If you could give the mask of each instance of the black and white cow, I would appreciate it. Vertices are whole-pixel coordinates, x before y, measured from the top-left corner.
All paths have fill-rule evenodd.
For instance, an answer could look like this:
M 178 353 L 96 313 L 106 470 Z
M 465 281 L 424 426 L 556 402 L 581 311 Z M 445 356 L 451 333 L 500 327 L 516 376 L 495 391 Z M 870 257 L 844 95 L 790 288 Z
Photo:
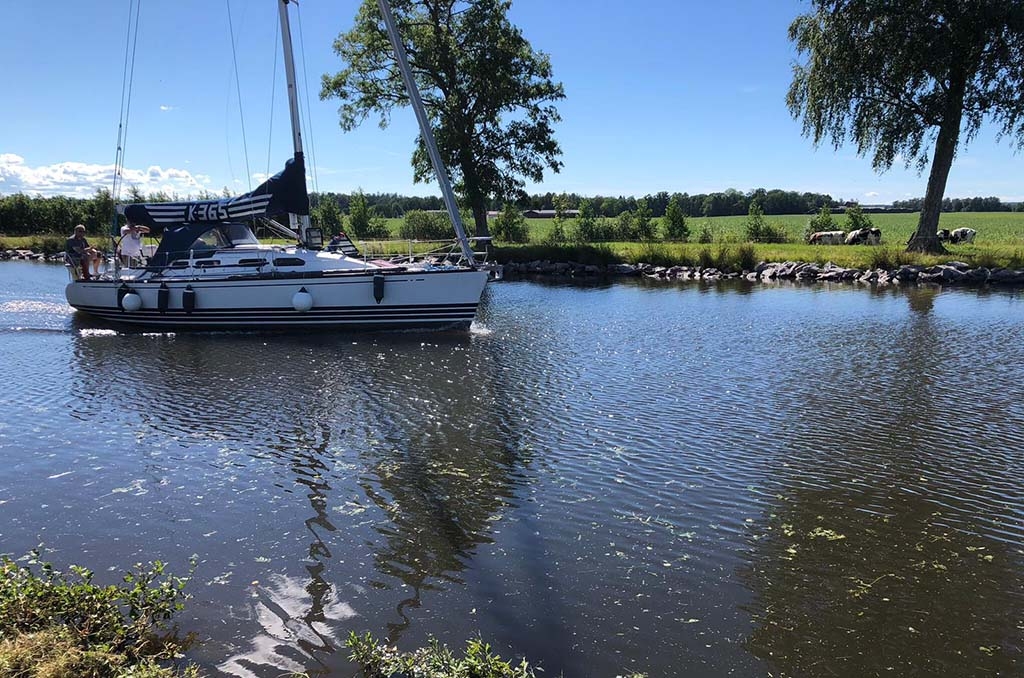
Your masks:
M 880 244 L 881 238 L 881 231 L 877 228 L 860 228 L 852 231 L 846 235 L 845 244 L 850 245 L 864 244 L 871 245 L 876 245 Z
M 973 243 L 974 240 L 977 234 L 976 230 L 969 228 L 959 228 L 954 230 L 950 233 L 949 240 L 952 244 L 963 243 Z
M 842 231 L 827 231 L 825 232 L 818 232 L 812 233 L 808 240 L 809 244 L 836 245 L 844 244 L 846 234 Z

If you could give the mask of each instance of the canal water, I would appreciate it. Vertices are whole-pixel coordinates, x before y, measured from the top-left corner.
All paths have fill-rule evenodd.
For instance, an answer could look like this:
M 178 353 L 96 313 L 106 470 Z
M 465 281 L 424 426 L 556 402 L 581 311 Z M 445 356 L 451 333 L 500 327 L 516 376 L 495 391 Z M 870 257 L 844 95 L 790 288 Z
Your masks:
M 271 677 L 298 670 L 317 676 L 353 675 L 343 643 L 349 632 L 369 632 L 409 650 L 435 637 L 454 647 L 479 634 L 505 657 L 526 656 L 552 676 L 608 678 L 632 670 L 655 676 L 957 676 L 1024 675 L 1024 302 L 1020 293 L 812 287 L 666 286 L 634 282 L 583 286 L 508 281 L 489 285 L 478 321 L 470 332 L 269 335 L 120 332 L 92 326 L 65 306 L 62 267 L 11 261 L 0 266 L 0 552 L 21 555 L 42 542 L 56 564 L 82 563 L 111 581 L 131 562 L 159 559 L 185 573 L 191 553 L 199 560 L 180 625 L 202 639 L 188 655 L 212 675 Z

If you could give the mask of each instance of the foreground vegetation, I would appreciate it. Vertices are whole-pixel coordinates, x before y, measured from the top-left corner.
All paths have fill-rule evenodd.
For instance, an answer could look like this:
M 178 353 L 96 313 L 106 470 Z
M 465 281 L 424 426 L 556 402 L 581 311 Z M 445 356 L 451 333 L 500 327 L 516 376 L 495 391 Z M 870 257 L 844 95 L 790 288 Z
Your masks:
M 123 575 L 121 584 L 103 586 L 93 581 L 93 573 L 85 568 L 72 565 L 69 573 L 60 572 L 34 552 L 18 563 L 6 556 L 0 557 L 0 675 L 33 678 L 169 678 L 173 676 L 193 677 L 199 675 L 193 666 L 178 671 L 163 664 L 173 663 L 191 641 L 191 637 L 182 638 L 166 625 L 174 614 L 182 609 L 188 579 L 166 573 L 161 562 L 138 566 Z
M 534 678 L 541 669 L 533 669 L 524 658 L 518 663 L 508 662 L 492 652 L 490 645 L 478 639 L 468 640 L 463 658 L 458 656 L 434 638 L 430 638 L 427 646 L 411 652 L 400 652 L 394 647 L 376 640 L 368 633 L 363 636 L 351 633 L 346 643 L 350 651 L 350 659 L 359 665 L 365 678 L 397 678 L 403 676 L 416 676 L 420 678 Z M 645 674 L 632 673 L 619 678 L 645 678 Z
M 762 228 L 783 242 L 749 242 L 751 216 L 686 218 L 687 241 L 665 239 L 666 227 L 661 220 L 654 220 L 654 238 L 640 241 L 615 239 L 603 242 L 578 242 L 573 239 L 576 219 L 523 219 L 519 242 L 496 241 L 491 257 L 498 262 L 521 262 L 537 260 L 576 262 L 584 264 L 647 263 L 658 265 L 702 265 L 728 270 L 749 270 L 748 260 L 776 262 L 780 261 L 831 262 L 847 268 L 892 268 L 902 264 L 932 265 L 957 259 L 973 266 L 1020 268 L 1024 265 L 1024 212 L 943 213 L 939 227 L 951 230 L 965 226 L 979 232 L 973 244 L 947 245 L 947 255 L 929 255 L 903 252 L 904 245 L 916 228 L 917 214 L 909 213 L 867 215 L 873 225 L 882 230 L 882 246 L 844 246 L 808 245 L 803 240 L 814 217 L 807 215 L 764 216 Z M 439 214 L 432 225 L 421 226 L 423 212 L 406 219 L 381 219 L 378 228 L 391 239 L 360 239 L 356 242 L 369 258 L 426 252 L 438 244 L 409 241 L 418 236 L 450 238 L 450 227 Z M 63 251 L 66 234 L 42 234 L 18 237 L 0 237 L 0 250 L 22 248 L 49 254 Z M 615 234 L 616 220 L 597 217 L 597 231 Z M 832 215 L 837 229 L 846 226 L 844 215 Z M 94 244 L 110 247 L 103 237 L 91 236 Z

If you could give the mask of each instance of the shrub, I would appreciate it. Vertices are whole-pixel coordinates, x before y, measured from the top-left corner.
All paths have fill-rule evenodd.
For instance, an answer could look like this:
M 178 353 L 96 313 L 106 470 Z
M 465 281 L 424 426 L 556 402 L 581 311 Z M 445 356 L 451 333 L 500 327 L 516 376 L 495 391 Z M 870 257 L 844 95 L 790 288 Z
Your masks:
M 449 217 L 445 214 L 437 213 L 431 213 L 420 210 L 411 210 L 405 214 L 402 224 L 399 229 L 399 235 L 402 239 L 415 240 L 433 240 L 450 239 L 452 232 L 452 228 Z
M 698 265 L 702 268 L 712 268 L 716 267 L 716 260 L 709 247 L 702 247 L 698 253 Z
M 868 260 L 868 268 L 873 269 L 893 270 L 903 265 L 913 264 L 917 260 L 915 256 L 902 250 L 881 247 L 871 249 Z
M 601 240 L 597 218 L 591 200 L 582 199 L 580 203 L 578 215 L 571 227 L 571 236 L 574 241 L 580 243 L 584 243 L 595 242 Z
M 971 257 L 972 263 L 974 266 L 983 267 L 991 269 L 1000 266 L 997 257 L 992 252 L 984 251 Z
M 618 218 L 616 228 L 616 239 L 623 241 L 633 241 L 637 240 L 637 233 L 635 225 L 635 220 L 633 212 L 627 210 L 621 213 Z
M 753 271 L 757 264 L 757 259 L 755 250 L 753 246 L 749 244 L 743 244 L 737 247 L 736 254 L 736 265 L 740 271 Z
M 45 235 L 32 238 L 26 247 L 36 253 L 42 253 L 48 255 L 64 252 L 66 244 L 66 238 L 59 236 L 53 236 Z M 110 242 L 109 238 L 103 237 L 90 239 L 90 245 L 101 250 L 107 250 Z
M 873 224 L 869 216 L 865 215 L 859 205 L 855 204 L 847 208 L 846 213 L 846 230 L 851 231 L 866 228 L 872 228 Z
M 526 221 L 522 214 L 516 206 L 510 203 L 506 203 L 500 215 L 495 219 L 492 229 L 492 235 L 498 240 L 510 243 L 529 243 L 529 229 Z
M 631 254 L 628 258 L 629 263 L 637 264 L 642 262 L 656 266 L 670 267 L 679 263 L 677 258 L 671 255 L 665 246 L 660 244 L 649 242 L 645 242 L 636 252 Z
M 164 629 L 164 624 L 183 607 L 184 587 L 189 579 L 165 574 L 163 564 L 158 561 L 145 566 L 139 565 L 123 576 L 121 585 L 101 586 L 93 582 L 93 572 L 72 564 L 69 575 L 59 572 L 50 564 L 39 560 L 39 551 L 33 551 L 26 566 L 21 566 L 6 556 L 0 557 L 0 638 L 5 639 L 0 649 L 0 669 L 3 675 L 72 675 L 107 676 L 121 675 L 127 667 L 147 667 L 152 670 L 154 661 L 173 658 L 190 643 L 190 638 L 181 639 Z M 16 669 L 28 661 L 37 673 L 22 674 Z M 51 673 L 42 673 L 42 664 L 50 664 Z
M 759 204 L 752 203 L 748 211 L 748 218 L 746 224 L 745 235 L 746 241 L 750 242 L 771 243 L 784 243 L 787 239 L 785 231 L 781 226 L 773 226 L 768 223 L 764 216 L 763 211 Z
M 646 199 L 639 199 L 637 202 L 637 208 L 634 214 L 634 223 L 635 239 L 642 241 L 650 241 L 655 239 L 656 235 L 656 228 L 652 218 L 652 214 Z
M 698 237 L 698 242 L 702 244 L 710 244 L 713 240 L 713 232 L 709 221 L 705 221 L 702 225 L 700 233 Z
M 685 213 L 681 207 L 677 196 L 673 195 L 667 206 L 664 220 L 665 238 L 672 240 L 677 240 L 683 242 L 688 241 L 690 234 Z
M 432 636 L 428 641 L 428 645 L 413 652 L 401 653 L 396 648 L 377 641 L 368 633 L 363 636 L 359 636 L 352 632 L 345 644 L 351 650 L 350 659 L 360 666 L 366 678 L 390 678 L 395 675 L 414 675 L 423 678 L 462 678 L 468 676 L 475 678 L 534 678 L 535 672 L 524 659 L 517 664 L 508 663 L 492 652 L 490 645 L 479 639 L 467 641 L 465 656 L 461 658 L 455 656 L 446 645 L 442 645 Z
M 832 216 L 828 205 L 823 205 L 819 213 L 812 218 L 805 229 L 805 241 L 809 239 L 810 234 L 817 232 L 838 230 L 835 220 Z

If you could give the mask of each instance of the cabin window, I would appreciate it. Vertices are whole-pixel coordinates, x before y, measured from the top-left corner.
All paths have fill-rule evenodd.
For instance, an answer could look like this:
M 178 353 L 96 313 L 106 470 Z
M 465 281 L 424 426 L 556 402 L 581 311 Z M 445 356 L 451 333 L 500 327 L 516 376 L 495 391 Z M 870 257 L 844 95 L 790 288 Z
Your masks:
M 274 259 L 274 265 L 279 267 L 300 266 L 304 265 L 306 263 L 303 259 L 295 257 L 282 257 Z
M 189 267 L 189 262 L 185 260 L 175 260 L 170 264 L 171 268 L 179 269 L 183 269 Z
M 258 267 L 263 266 L 267 264 L 267 259 L 258 259 L 248 258 L 246 259 L 241 259 L 237 262 L 239 266 L 254 266 Z
M 196 261 L 195 266 L 198 268 L 206 268 L 217 267 L 221 265 L 221 262 L 218 260 L 204 260 L 202 261 Z

